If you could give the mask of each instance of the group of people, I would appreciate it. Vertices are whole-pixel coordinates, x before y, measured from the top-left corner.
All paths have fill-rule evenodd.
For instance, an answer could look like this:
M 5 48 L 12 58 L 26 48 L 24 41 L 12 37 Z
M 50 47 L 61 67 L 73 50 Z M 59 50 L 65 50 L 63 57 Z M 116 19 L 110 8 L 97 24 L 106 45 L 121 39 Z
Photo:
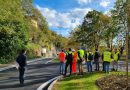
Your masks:
M 95 71 L 99 71 L 100 70 L 100 66 L 99 65 L 101 59 L 102 61 L 102 66 L 103 68 L 101 69 L 107 73 L 109 73 L 109 68 L 111 62 L 113 66 L 112 70 L 113 70 L 117 71 L 118 69 L 118 61 L 120 58 L 120 54 L 116 48 L 114 51 L 115 52 L 112 52 L 108 49 L 102 53 L 102 56 L 98 50 L 97 48 L 93 54 L 90 50 L 88 50 L 78 49 L 77 51 L 73 49 L 69 48 L 69 49 L 65 51 L 63 50 L 61 50 L 60 54 L 59 52 L 60 68 L 60 74 L 62 74 L 66 76 L 67 74 L 67 69 L 69 65 L 69 71 L 70 71 L 69 75 L 74 74 L 78 73 L 77 72 L 77 67 L 78 65 L 79 75 L 83 75 L 83 62 L 87 63 L 86 64 L 87 70 L 88 72 L 92 72 L 93 70 L 93 62 L 95 65 Z M 17 64 L 18 64 L 19 76 L 20 84 L 23 85 L 24 83 L 24 78 L 25 68 L 27 64 L 26 61 L 26 50 L 23 49 L 19 54 L 16 60 Z
M 89 50 L 78 49 L 77 51 L 73 49 L 69 48 L 69 49 L 65 51 L 64 50 L 60 50 L 62 51 L 57 55 L 59 55 L 60 65 L 60 74 L 62 74 L 66 76 L 67 72 L 68 65 L 69 67 L 69 71 L 70 71 L 69 75 L 74 74 L 78 73 L 77 72 L 76 68 L 78 67 L 79 75 L 83 75 L 83 63 L 86 63 L 87 72 L 91 72 L 90 73 L 94 70 L 97 71 L 101 70 L 100 69 L 99 63 L 102 62 L 102 71 L 107 72 L 105 73 L 109 73 L 110 67 L 111 62 L 112 64 L 112 70 L 117 71 L 118 69 L 118 61 L 120 58 L 120 52 L 119 54 L 118 49 L 115 49 L 114 52 L 110 51 L 110 49 L 106 49 L 102 54 L 97 50 L 99 49 L 95 49 L 95 52 L 94 53 Z M 95 64 L 95 69 L 93 69 L 93 64 Z

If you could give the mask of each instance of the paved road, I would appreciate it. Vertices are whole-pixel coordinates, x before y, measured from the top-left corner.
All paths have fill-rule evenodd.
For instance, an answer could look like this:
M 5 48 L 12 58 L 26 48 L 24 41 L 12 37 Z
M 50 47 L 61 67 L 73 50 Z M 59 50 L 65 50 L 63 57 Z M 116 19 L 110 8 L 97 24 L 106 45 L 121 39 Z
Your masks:
M 35 90 L 43 83 L 56 76 L 58 76 L 58 72 L 59 68 L 58 64 L 53 62 L 49 62 L 47 65 L 46 63 L 50 60 L 52 59 L 44 59 L 46 60 L 42 60 L 35 62 L 34 62 L 28 65 L 27 70 L 27 72 L 25 74 L 25 86 L 21 86 L 19 85 L 18 76 L 18 72 L 15 68 L 0 72 L 0 90 Z

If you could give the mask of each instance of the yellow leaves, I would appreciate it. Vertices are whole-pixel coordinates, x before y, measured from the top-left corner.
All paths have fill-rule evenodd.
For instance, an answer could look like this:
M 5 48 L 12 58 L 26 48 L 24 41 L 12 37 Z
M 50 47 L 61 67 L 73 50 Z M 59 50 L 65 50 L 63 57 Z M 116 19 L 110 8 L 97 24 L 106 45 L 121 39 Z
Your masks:
M 101 20 L 103 24 L 109 23 L 111 18 L 109 16 L 101 14 L 100 17 Z

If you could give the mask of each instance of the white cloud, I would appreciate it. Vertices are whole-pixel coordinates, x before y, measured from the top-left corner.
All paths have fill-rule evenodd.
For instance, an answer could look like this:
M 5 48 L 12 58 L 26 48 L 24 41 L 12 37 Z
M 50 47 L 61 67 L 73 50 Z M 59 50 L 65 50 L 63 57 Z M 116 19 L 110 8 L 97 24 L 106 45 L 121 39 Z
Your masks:
M 104 7 L 105 8 L 109 6 L 111 2 L 109 1 L 111 0 L 103 0 L 100 2 L 100 6 Z
M 84 4 L 91 3 L 92 0 L 77 0 L 79 4 Z
M 109 11 L 105 11 L 104 14 L 108 16 L 111 16 L 111 12 Z
M 72 15 L 76 17 L 80 17 L 78 18 L 84 17 L 89 11 L 93 11 L 92 10 L 91 8 L 76 8 L 72 10 L 71 11 Z
M 66 13 L 60 13 L 55 10 L 47 8 L 44 8 L 37 5 L 36 8 L 41 11 L 42 15 L 46 18 L 48 22 L 50 27 L 54 27 L 65 28 L 72 29 L 76 27 L 77 25 L 81 24 L 83 18 L 88 12 L 92 10 L 93 9 L 87 8 L 75 8 L 70 10 Z

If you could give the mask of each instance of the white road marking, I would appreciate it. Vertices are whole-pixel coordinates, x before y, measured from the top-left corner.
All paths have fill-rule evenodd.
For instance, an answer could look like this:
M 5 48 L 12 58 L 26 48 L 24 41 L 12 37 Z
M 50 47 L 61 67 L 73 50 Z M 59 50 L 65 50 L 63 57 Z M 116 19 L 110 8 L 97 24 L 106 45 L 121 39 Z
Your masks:
M 47 63 L 52 62 L 52 60 L 48 60 L 50 61 L 45 62 L 45 64 L 49 64 Z

